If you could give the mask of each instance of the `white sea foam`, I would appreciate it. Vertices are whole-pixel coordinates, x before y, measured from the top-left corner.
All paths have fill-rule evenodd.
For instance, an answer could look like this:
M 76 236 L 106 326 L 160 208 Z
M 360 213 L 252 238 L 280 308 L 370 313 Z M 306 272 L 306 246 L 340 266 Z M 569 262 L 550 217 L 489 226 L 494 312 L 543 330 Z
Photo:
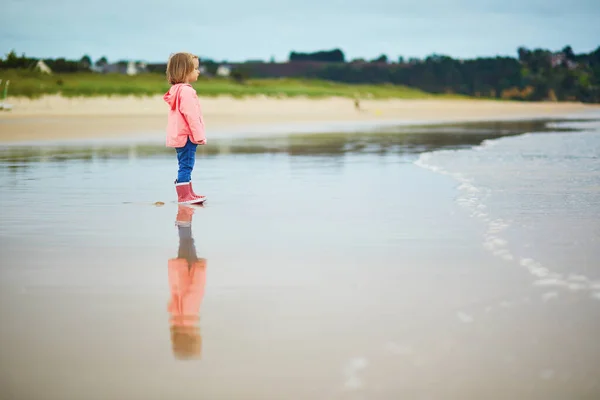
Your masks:
M 471 315 L 467 314 L 466 313 L 461 311 L 457 313 L 457 317 L 461 322 L 466 323 L 470 323 L 474 321 L 474 319 Z
M 361 389 L 364 385 L 363 379 L 359 376 L 362 371 L 368 366 L 368 359 L 361 357 L 357 357 L 350 360 L 346 364 L 343 369 L 344 381 L 343 385 L 345 389 L 350 391 L 357 390 Z
M 558 142 L 551 147 L 539 149 L 538 143 L 540 134 L 527 134 L 516 137 L 508 137 L 484 141 L 473 149 L 443 150 L 422 154 L 415 164 L 421 167 L 453 178 L 458 182 L 456 203 L 467 211 L 470 216 L 481 221 L 486 228 L 482 238 L 482 246 L 495 256 L 507 261 L 519 263 L 532 277 L 534 286 L 559 288 L 573 292 L 588 291 L 594 290 L 593 298 L 600 296 L 600 284 L 579 273 L 572 273 L 567 276 L 554 272 L 546 265 L 525 254 L 514 254 L 506 231 L 520 229 L 525 226 L 518 215 L 519 225 L 513 228 L 512 221 L 516 215 L 512 215 L 508 218 L 498 218 L 498 214 L 489 201 L 491 196 L 496 196 L 493 205 L 496 209 L 506 203 L 496 201 L 502 196 L 513 195 L 514 203 L 507 203 L 518 210 L 526 206 L 535 212 L 540 207 L 535 203 L 522 205 L 519 193 L 525 189 L 524 193 L 547 193 L 550 200 L 559 198 L 556 193 L 562 190 L 566 199 L 572 197 L 572 193 L 568 190 L 573 181 L 568 174 L 559 168 L 554 175 L 548 169 L 554 166 L 552 160 L 546 161 L 544 151 L 549 154 L 556 154 L 568 160 L 580 154 L 568 147 L 570 142 L 562 143 L 573 136 L 560 137 L 556 134 L 550 138 Z M 548 176 L 565 176 L 565 185 L 554 190 L 550 187 L 546 190 L 544 183 Z M 546 301 L 558 296 L 558 292 L 549 292 L 542 298 Z M 521 252 L 532 250 L 532 245 L 522 245 Z M 583 204 L 592 204 L 599 199 L 597 193 L 593 200 Z M 594 149 L 586 149 L 590 157 L 594 157 Z M 526 185 L 541 185 L 531 189 Z M 557 205 L 564 208 L 564 202 Z M 596 174 L 596 183 L 600 175 Z M 542 214 L 530 214 L 534 217 Z

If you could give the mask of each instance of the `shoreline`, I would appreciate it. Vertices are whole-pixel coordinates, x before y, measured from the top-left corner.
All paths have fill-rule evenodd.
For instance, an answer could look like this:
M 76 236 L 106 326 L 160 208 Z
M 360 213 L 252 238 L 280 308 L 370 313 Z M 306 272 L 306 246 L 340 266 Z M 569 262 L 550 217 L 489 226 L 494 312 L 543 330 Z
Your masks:
M 262 97 L 238 99 L 226 97 L 200 98 L 208 135 L 214 138 L 259 137 L 284 133 L 323 133 L 335 131 L 346 131 L 369 130 L 387 126 L 422 126 L 438 124 L 582 117 L 588 112 L 600 112 L 600 105 L 577 103 L 539 103 L 489 100 L 441 100 L 437 99 L 415 100 L 367 100 L 361 102 L 361 110 L 355 110 L 352 99 L 337 98 L 317 99 L 298 98 L 276 99 Z M 166 107 L 161 96 L 145 97 L 66 98 L 58 96 L 46 96 L 39 99 L 7 99 L 14 106 L 12 111 L 0 113 L 0 146 L 9 145 L 58 142 L 107 141 L 163 141 L 166 118 Z

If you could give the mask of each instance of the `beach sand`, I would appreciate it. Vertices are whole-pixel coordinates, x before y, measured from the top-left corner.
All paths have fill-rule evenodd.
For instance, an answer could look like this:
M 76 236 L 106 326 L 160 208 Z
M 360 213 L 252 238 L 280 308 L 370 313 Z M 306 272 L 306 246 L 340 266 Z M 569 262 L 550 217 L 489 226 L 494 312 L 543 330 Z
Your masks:
M 517 119 L 566 116 L 575 113 L 598 110 L 600 106 L 575 103 L 536 103 L 478 100 L 366 100 L 361 102 L 361 111 L 355 110 L 353 100 L 342 98 L 315 99 L 299 98 L 278 99 L 263 97 L 240 99 L 219 96 L 218 98 L 200 98 L 209 135 L 229 131 L 262 130 L 276 125 L 301 130 L 312 130 L 309 125 L 329 123 L 380 123 L 384 122 L 419 123 Z M 0 113 L 0 142 L 42 141 L 46 140 L 139 137 L 162 139 L 166 122 L 166 106 L 161 96 L 141 98 L 129 97 L 81 98 L 66 98 L 58 96 L 47 96 L 40 99 L 11 98 L 8 102 L 14 106 L 13 111 Z

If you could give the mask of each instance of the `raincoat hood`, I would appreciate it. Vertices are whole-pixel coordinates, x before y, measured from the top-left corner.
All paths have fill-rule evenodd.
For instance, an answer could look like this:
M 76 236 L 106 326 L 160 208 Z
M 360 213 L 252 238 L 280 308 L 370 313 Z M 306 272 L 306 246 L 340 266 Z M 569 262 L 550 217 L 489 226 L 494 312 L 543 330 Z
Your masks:
M 168 92 L 163 96 L 163 100 L 169 105 L 171 110 L 177 109 L 180 99 L 180 92 L 184 86 L 192 86 L 188 84 L 183 83 L 181 84 L 176 84 L 172 86 Z

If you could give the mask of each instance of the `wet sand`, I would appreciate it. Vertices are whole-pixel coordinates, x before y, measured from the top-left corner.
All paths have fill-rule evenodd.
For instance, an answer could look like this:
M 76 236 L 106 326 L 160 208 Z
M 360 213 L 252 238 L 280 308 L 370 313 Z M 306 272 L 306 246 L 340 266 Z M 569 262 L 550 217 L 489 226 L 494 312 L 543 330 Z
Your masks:
M 311 131 L 315 129 L 332 130 L 326 126 L 333 124 L 382 123 L 417 124 L 442 122 L 526 119 L 548 117 L 562 117 L 575 113 L 582 113 L 598 110 L 600 106 L 575 103 L 536 103 L 478 100 L 366 100 L 361 102 L 361 111 L 356 111 L 352 100 L 343 98 L 313 99 L 300 98 L 280 99 L 261 97 L 242 99 L 219 97 L 217 98 L 200 98 L 210 136 L 226 132 L 237 132 L 274 130 L 283 131 Z M 9 101 L 14 107 L 12 111 L 0 113 L 0 142 L 43 141 L 61 139 L 85 139 L 146 138 L 163 139 L 166 122 L 166 106 L 160 96 L 142 98 L 128 97 L 94 98 L 65 98 L 58 96 L 48 96 L 35 100 L 14 98 Z
M 388 399 L 392 398 L 443 399 L 498 398 L 533 399 L 596 398 L 599 392 L 598 301 L 573 292 L 548 300 L 526 270 L 491 255 L 482 244 L 485 229 L 455 203 L 457 182 L 414 165 L 418 153 L 429 149 L 472 145 L 517 127 L 488 129 L 395 135 L 374 133 L 288 138 L 274 144 L 268 140 L 243 142 L 229 151 L 201 154 L 195 176 L 199 189 L 210 197 L 205 207 L 184 210 L 173 203 L 173 156 L 159 146 L 154 153 L 141 147 L 73 149 L 71 153 L 51 148 L 5 149 L 0 158 L 0 253 L 3 257 L 0 272 L 0 397 L 15 399 L 198 399 Z

